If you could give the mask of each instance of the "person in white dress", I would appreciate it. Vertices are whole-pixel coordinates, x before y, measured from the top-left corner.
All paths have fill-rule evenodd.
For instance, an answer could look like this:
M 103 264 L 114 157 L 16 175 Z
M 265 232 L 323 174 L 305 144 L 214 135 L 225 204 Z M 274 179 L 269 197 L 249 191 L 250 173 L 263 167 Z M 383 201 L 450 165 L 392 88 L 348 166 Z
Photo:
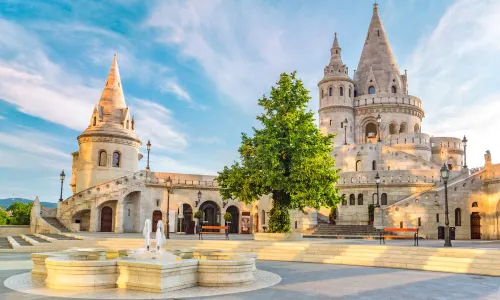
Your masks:
M 150 242 L 151 224 L 151 220 L 146 218 L 143 231 L 143 235 L 145 239 L 145 246 L 147 250 L 148 252 L 150 248 Z

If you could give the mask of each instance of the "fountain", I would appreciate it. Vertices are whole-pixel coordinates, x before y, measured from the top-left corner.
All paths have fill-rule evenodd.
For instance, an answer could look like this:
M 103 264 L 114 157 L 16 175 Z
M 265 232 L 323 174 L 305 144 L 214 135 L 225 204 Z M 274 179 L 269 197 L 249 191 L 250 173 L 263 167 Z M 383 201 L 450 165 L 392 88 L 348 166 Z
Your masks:
M 168 250 L 162 248 L 166 243 L 163 222 L 157 221 L 156 244 L 153 249 L 150 244 L 151 220 L 147 219 L 145 223 L 143 234 L 146 247 L 142 249 L 120 249 L 116 250 L 106 249 L 73 249 L 61 252 L 39 253 L 33 253 L 32 258 L 34 265 L 31 274 L 32 280 L 44 285 L 49 289 L 71 290 L 113 288 L 134 290 L 148 292 L 161 293 L 198 286 L 211 287 L 235 287 L 248 285 L 254 282 L 257 270 L 255 266 L 256 254 L 242 254 L 227 252 L 215 249 L 193 249 L 189 248 Z

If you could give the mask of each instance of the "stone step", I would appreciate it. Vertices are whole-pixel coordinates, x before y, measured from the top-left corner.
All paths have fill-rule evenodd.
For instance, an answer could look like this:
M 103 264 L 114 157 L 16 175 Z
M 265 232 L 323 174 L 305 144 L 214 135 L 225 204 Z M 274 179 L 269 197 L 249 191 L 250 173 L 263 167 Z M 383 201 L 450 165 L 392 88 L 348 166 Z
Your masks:
M 52 226 L 61 231 L 62 232 L 72 232 L 67 228 L 56 218 L 54 217 L 43 217 L 44 220 Z

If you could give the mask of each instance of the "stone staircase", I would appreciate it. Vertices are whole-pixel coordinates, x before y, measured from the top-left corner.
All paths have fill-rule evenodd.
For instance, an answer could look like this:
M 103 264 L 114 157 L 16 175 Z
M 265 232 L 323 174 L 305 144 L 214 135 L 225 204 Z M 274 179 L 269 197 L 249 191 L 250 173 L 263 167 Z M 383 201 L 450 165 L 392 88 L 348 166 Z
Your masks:
M 379 231 L 370 225 L 337 225 L 323 224 L 319 224 L 315 228 L 304 233 L 305 237 L 314 237 L 337 238 L 375 238 L 379 236 Z
M 55 228 L 65 233 L 70 233 L 71 231 L 60 222 L 57 218 L 53 217 L 43 217 L 44 220 L 49 224 Z

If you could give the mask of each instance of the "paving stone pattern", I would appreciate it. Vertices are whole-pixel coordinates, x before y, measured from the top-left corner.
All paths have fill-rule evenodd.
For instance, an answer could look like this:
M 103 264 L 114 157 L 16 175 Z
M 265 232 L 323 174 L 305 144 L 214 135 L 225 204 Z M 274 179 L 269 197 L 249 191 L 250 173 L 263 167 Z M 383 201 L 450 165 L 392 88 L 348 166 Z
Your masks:
M 12 249 L 12 248 L 9 242 L 8 241 L 7 237 L 0 237 L 0 249 Z
M 29 234 L 26 235 L 26 236 L 34 240 L 39 242 L 40 243 L 50 243 L 50 242 L 37 236 Z
M 12 236 L 12 237 L 19 245 L 24 246 L 32 246 L 32 245 L 23 239 L 22 240 L 21 236 Z

